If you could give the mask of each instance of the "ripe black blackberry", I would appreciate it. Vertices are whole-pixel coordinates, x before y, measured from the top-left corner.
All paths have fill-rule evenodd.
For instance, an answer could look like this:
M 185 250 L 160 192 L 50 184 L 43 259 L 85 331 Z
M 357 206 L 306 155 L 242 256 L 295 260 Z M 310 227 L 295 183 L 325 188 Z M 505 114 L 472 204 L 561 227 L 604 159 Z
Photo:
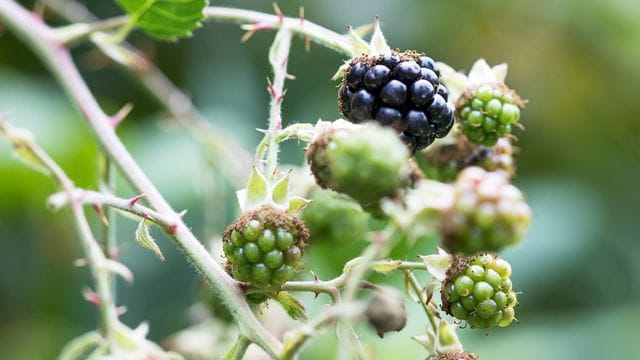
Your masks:
M 453 109 L 447 104 L 448 90 L 439 80 L 440 74 L 439 69 L 432 59 L 412 51 L 400 53 L 396 51 L 388 54 L 372 56 L 363 55 L 352 60 L 346 72 L 339 91 L 339 106 L 342 113 L 347 119 L 355 123 L 373 120 L 385 126 L 391 127 L 400 133 L 400 138 L 414 151 L 425 148 L 437 138 L 445 137 L 454 125 Z

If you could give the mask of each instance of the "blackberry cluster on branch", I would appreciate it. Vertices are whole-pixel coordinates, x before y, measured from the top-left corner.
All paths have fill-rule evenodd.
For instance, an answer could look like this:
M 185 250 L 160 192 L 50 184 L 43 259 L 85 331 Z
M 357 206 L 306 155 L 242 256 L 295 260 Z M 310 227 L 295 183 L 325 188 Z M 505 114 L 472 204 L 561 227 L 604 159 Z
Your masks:
M 440 72 L 434 61 L 429 57 L 410 51 L 400 53 L 396 51 L 388 54 L 373 56 L 363 55 L 352 60 L 340 87 L 338 101 L 341 112 L 349 120 L 355 123 L 375 121 L 385 126 L 391 127 L 400 133 L 400 138 L 414 151 L 425 148 L 437 138 L 445 137 L 452 128 L 454 121 L 453 108 L 447 104 L 448 90 L 440 81 Z

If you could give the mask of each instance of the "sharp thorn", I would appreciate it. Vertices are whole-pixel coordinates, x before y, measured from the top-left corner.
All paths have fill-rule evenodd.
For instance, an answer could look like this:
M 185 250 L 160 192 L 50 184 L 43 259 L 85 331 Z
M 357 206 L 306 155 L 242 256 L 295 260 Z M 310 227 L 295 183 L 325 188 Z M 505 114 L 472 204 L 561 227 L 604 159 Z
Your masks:
M 137 202 L 143 198 L 144 198 L 145 195 L 143 193 L 138 195 L 137 195 L 129 200 L 129 204 L 130 206 L 134 206 Z
M 110 122 L 113 128 L 117 128 L 133 109 L 133 104 L 131 103 L 127 103 L 113 116 L 110 118 Z

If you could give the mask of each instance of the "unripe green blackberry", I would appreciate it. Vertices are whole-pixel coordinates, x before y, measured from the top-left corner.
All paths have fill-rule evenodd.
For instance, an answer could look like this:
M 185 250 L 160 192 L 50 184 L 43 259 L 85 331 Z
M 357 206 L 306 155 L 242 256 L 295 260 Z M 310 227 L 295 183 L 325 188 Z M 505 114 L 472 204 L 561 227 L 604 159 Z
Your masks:
M 408 150 L 393 131 L 374 124 L 358 125 L 350 124 L 344 121 L 337 121 L 316 136 L 307 149 L 307 159 L 318 184 L 322 187 L 349 195 L 361 204 L 366 210 L 377 209 L 380 199 L 394 195 L 398 189 L 408 185 L 410 178 L 409 154 Z
M 463 351 L 458 351 L 460 352 L 454 352 L 440 353 L 436 354 L 435 359 L 436 360 L 478 360 L 479 358 L 475 353 Z
M 360 205 L 348 196 L 324 189 L 316 189 L 310 196 L 311 203 L 304 208 L 300 215 L 309 231 L 310 236 L 309 242 L 317 241 L 339 243 L 347 240 L 351 241 L 361 239 L 365 237 L 369 215 L 363 211 Z
M 514 319 L 514 307 L 518 304 L 516 294 L 513 290 L 510 277 L 511 273 L 511 267 L 508 262 L 491 254 L 480 254 L 470 258 L 464 258 L 454 254 L 452 263 L 447 271 L 445 279 L 442 284 L 442 306 L 443 310 L 457 319 L 466 321 L 471 328 L 487 329 L 498 326 L 507 327 Z
M 488 172 L 478 167 L 467 167 L 460 173 L 454 184 L 455 193 L 453 207 L 443 216 L 442 231 L 444 239 L 444 246 L 451 252 L 472 255 L 478 252 L 497 251 L 508 245 L 515 244 L 520 240 L 527 228 L 530 221 L 531 212 L 519 189 L 509 183 L 508 175 L 503 172 Z
M 511 134 L 512 127 L 519 123 L 520 115 L 520 108 L 524 107 L 524 103 L 513 90 L 500 83 L 491 83 L 472 87 L 468 89 L 461 95 L 456 104 L 456 115 L 460 122 L 460 128 L 470 142 L 487 146 L 494 146 L 500 137 L 505 137 Z
M 474 166 L 478 166 L 488 171 L 504 171 L 510 176 L 514 174 L 515 170 L 513 154 L 514 150 L 509 140 L 505 138 L 499 138 L 495 146 L 489 147 L 482 145 L 477 145 L 473 144 L 460 134 L 455 140 L 455 142 L 435 144 L 422 153 L 416 154 L 415 158 L 427 178 L 443 182 L 449 183 L 455 180 L 460 171 L 467 167 Z
M 292 278 L 299 270 L 302 265 L 302 257 L 308 236 L 308 232 L 301 220 L 287 212 L 265 205 L 244 215 L 228 227 L 223 234 L 223 250 L 227 260 L 227 268 L 238 281 L 249 282 L 258 286 L 280 286 Z

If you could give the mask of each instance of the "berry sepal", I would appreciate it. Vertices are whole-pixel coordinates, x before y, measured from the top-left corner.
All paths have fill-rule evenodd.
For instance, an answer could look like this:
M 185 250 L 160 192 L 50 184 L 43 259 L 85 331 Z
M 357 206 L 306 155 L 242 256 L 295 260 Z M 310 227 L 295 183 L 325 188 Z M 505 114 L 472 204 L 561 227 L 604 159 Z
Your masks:
M 237 191 L 236 194 L 242 212 L 246 213 L 261 207 L 261 206 L 268 205 L 277 209 L 288 212 L 295 215 L 305 207 L 310 201 L 298 196 L 291 196 L 289 192 L 289 185 L 290 171 L 286 175 L 274 183 L 270 183 L 260 170 L 254 166 L 253 168 L 246 188 Z

